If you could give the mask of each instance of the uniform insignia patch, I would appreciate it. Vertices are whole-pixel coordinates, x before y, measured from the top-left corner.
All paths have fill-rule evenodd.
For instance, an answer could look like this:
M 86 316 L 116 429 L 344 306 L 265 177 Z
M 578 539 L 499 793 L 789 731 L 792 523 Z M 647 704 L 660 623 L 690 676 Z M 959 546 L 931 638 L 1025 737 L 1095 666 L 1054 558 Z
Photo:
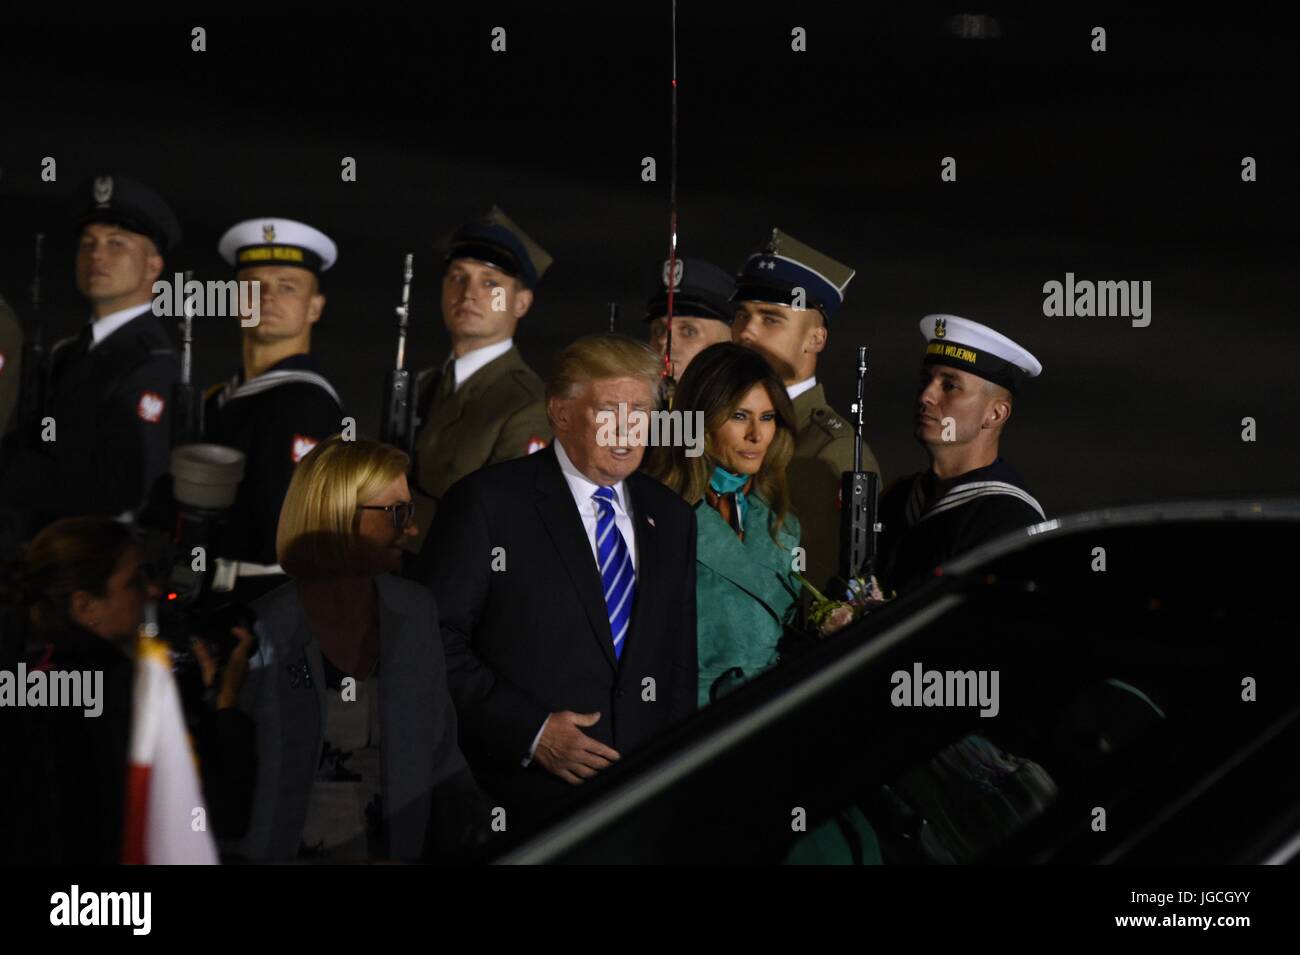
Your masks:
M 275 241 L 275 228 L 274 223 L 264 223 L 262 229 L 264 241 L 271 242 Z
M 679 288 L 684 274 L 684 266 L 682 260 L 679 258 L 675 260 L 673 272 L 672 287 L 675 290 Z M 669 260 L 665 260 L 662 272 L 662 282 L 665 287 L 669 287 Z
M 137 415 L 141 420 L 151 423 L 158 423 L 165 408 L 165 400 L 157 393 L 150 391 L 145 391 L 141 396 L 138 402 L 136 411 Z
M 113 188 L 113 180 L 111 176 L 104 176 L 102 177 L 96 177 L 93 182 L 93 197 L 96 203 L 103 205 L 107 204 L 111 199 Z
M 315 439 L 299 434 L 295 434 L 292 441 L 291 450 L 291 458 L 295 464 L 297 463 L 310 452 L 318 443 Z
M 526 445 L 525 456 L 530 455 L 545 448 L 547 446 L 545 441 L 538 436 L 534 435 L 530 435 Z

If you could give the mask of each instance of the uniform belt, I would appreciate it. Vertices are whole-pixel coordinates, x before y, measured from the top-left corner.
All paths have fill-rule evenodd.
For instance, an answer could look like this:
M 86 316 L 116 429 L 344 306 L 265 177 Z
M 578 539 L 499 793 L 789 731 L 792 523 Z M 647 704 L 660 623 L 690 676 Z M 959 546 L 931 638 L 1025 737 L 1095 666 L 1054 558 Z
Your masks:
M 212 586 L 212 590 L 218 592 L 229 592 L 233 589 L 238 578 L 278 575 L 286 575 L 279 563 L 267 565 L 244 561 L 234 561 L 224 558 L 218 558 L 215 562 L 215 569 Z

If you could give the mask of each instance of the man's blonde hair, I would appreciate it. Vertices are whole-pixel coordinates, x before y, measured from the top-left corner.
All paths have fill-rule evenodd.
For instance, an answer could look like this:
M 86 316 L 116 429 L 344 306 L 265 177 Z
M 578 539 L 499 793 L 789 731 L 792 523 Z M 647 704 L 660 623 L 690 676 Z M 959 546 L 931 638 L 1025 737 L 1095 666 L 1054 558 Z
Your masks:
M 546 384 L 546 398 L 573 398 L 583 385 L 593 381 L 631 377 L 645 379 L 657 396 L 662 364 L 660 358 L 648 344 L 624 336 L 611 334 L 597 334 L 580 338 L 564 349 L 556 359 L 554 370 Z
M 277 559 L 287 574 L 300 579 L 355 575 L 365 572 L 357 539 L 361 515 L 356 505 L 370 502 L 399 477 L 405 475 L 411 463 L 408 455 L 393 446 L 365 439 L 346 441 L 336 434 L 318 445 L 296 465 L 281 510 L 276 539 Z

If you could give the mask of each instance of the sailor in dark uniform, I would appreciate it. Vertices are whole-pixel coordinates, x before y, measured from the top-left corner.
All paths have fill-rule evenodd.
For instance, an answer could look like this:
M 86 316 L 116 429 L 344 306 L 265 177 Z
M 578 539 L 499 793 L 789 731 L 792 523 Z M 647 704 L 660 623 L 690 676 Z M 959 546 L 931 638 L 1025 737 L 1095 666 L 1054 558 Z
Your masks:
M 321 316 L 325 302 L 318 277 L 336 262 L 336 244 L 318 229 L 293 220 L 262 218 L 243 221 L 229 229 L 219 242 L 219 254 L 236 269 L 236 280 L 260 283 L 259 313 L 255 325 L 250 317 L 241 318 L 243 368 L 226 383 L 209 389 L 205 400 L 204 425 L 206 440 L 241 450 L 246 456 L 244 475 L 229 513 L 214 585 L 217 590 L 230 589 L 234 577 L 241 579 L 241 600 L 284 581 L 277 561 L 275 543 L 281 505 L 297 462 L 322 440 L 343 430 L 343 413 L 339 396 L 310 355 L 311 329 Z
M 179 360 L 168 332 L 152 311 L 153 284 L 164 272 L 163 256 L 180 242 L 180 225 L 174 213 L 150 187 L 124 176 L 98 176 L 85 188 L 89 203 L 80 218 L 81 231 L 76 263 L 77 288 L 91 302 L 92 318 L 77 335 L 56 343 L 49 353 L 47 401 L 34 420 L 17 423 L 0 453 L 0 503 L 20 509 L 24 537 L 63 516 L 120 516 L 140 509 L 154 481 L 168 469 L 170 449 L 170 402 L 179 374 Z
M 700 352 L 714 344 L 732 341 L 731 324 L 735 309 L 730 300 L 735 284 L 731 275 L 711 262 L 693 258 L 677 258 L 674 264 L 672 334 L 670 362 L 670 373 L 675 380 L 680 380 L 691 360 Z M 668 348 L 668 296 L 670 261 L 665 259 L 655 268 L 655 289 L 647 301 L 644 321 L 650 325 L 650 344 L 663 357 Z
M 905 592 L 926 582 L 943 563 L 1004 533 L 1045 520 L 1043 510 L 1016 473 L 999 456 L 999 443 L 1021 380 L 1038 376 L 1043 368 L 1037 359 L 1022 347 L 989 327 L 952 315 L 928 315 L 921 322 L 921 332 L 927 340 L 915 410 L 915 434 L 930 456 L 930 469 L 898 480 L 882 496 L 879 512 L 883 525 L 878 576 L 885 592 Z
M 854 469 L 854 428 L 831 408 L 816 377 L 817 358 L 827 344 L 830 320 L 843 303 L 844 292 L 855 271 L 775 229 L 764 249 L 750 256 L 740 271 L 734 296 L 733 341 L 763 353 L 783 380 L 793 404 L 798 428 L 794 455 L 786 471 L 792 507 L 800 522 L 807 566 L 805 576 L 821 589 L 837 574 L 839 550 L 839 496 L 842 473 Z M 876 458 L 864 440 L 862 470 L 881 473 Z M 832 588 L 839 597 L 845 588 Z

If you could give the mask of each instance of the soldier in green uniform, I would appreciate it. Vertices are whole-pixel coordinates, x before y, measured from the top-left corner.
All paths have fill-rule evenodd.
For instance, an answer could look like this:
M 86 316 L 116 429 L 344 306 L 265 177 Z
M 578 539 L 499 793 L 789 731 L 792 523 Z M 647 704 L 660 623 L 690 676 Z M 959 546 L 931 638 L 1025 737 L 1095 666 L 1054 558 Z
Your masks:
M 854 433 L 851 424 L 831 408 L 816 377 L 817 360 L 828 340 L 830 318 L 838 311 L 854 271 L 775 229 L 763 250 L 750 256 L 741 269 L 732 299 L 736 308 L 732 327 L 733 341 L 763 353 L 783 380 L 793 404 L 798 428 L 794 456 L 786 470 L 793 509 L 800 520 L 809 580 L 820 587 L 837 575 L 839 546 L 839 491 L 842 472 L 853 470 Z M 881 473 L 876 458 L 864 441 L 862 469 Z
M 512 341 L 519 322 L 531 308 L 537 283 L 554 260 L 495 205 L 486 216 L 461 227 L 451 238 L 441 295 L 442 315 L 452 340 L 452 352 L 441 367 L 426 369 L 418 376 L 419 400 L 414 461 L 414 495 L 418 535 L 405 544 L 413 555 L 421 552 L 438 503 L 454 483 L 482 466 L 523 456 L 545 447 L 552 437 L 545 406 L 543 381 L 525 362 Z

